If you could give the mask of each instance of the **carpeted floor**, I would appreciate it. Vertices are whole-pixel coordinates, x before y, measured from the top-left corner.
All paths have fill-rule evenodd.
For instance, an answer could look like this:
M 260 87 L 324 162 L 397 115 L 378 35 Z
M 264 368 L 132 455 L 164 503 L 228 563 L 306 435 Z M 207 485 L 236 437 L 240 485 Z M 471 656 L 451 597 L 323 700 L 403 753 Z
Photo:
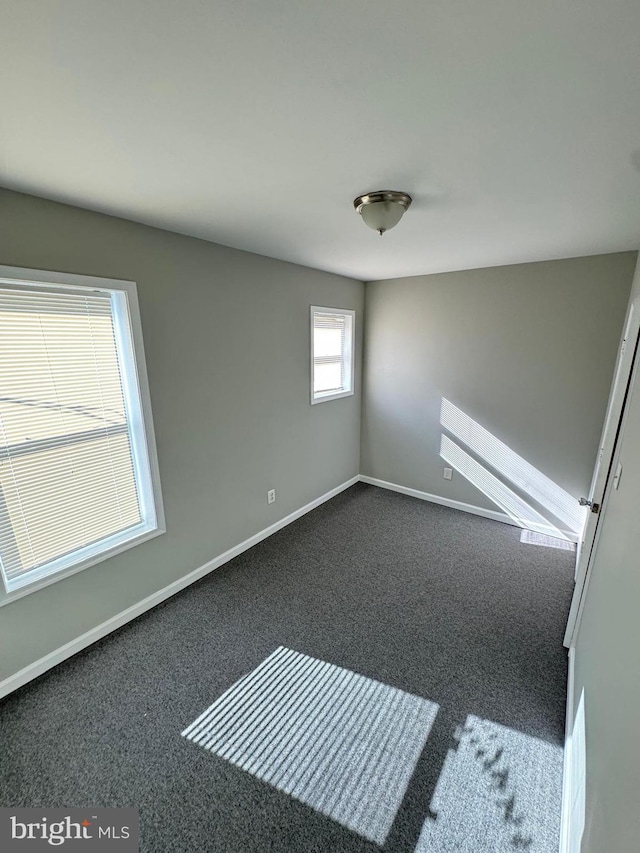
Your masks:
M 572 589 L 574 554 L 521 543 L 518 529 L 359 483 L 160 606 L 5 699 L 0 705 L 0 806 L 136 806 L 140 808 L 141 851 L 247 853 L 325 851 L 438 853 L 442 851 L 556 853 L 558 842 L 566 667 L 562 637 Z M 308 673 L 303 693 L 296 676 L 279 688 L 289 659 Z M 263 702 L 264 691 L 249 689 L 268 670 L 275 705 Z M 201 718 L 212 729 L 197 742 L 181 734 Z M 256 752 L 253 730 L 264 739 Z M 330 695 L 327 678 L 341 687 Z M 326 698 L 337 694 L 342 710 Z M 240 745 L 245 758 L 233 759 Z

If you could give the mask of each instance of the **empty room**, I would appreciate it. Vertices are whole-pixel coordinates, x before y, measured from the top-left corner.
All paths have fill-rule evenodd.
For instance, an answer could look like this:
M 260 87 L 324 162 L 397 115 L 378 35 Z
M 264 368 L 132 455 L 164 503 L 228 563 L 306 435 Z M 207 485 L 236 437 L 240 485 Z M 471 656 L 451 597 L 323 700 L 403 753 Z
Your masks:
M 620 0 L 607 4 L 412 2 L 393 7 L 379 0 L 315 3 L 10 0 L 2 5 L 0 188 L 0 850 L 100 849 L 126 851 L 272 853 L 635 853 L 640 835 L 639 648 L 640 568 L 640 356 L 640 6 Z

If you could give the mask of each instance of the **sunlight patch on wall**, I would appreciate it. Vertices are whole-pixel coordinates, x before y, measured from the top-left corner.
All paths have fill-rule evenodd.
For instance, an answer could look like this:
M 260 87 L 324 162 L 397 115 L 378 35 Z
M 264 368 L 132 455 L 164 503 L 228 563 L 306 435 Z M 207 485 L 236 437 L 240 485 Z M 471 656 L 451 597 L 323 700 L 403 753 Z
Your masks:
M 502 477 L 509 481 L 565 524 L 570 531 L 576 534 L 582 532 L 586 512 L 570 494 L 515 452 L 447 399 L 443 397 L 441 405 L 441 425 L 465 444 L 478 456 L 492 467 Z
M 457 747 L 448 751 L 430 806 L 436 818 L 428 817 L 424 824 L 414 853 L 432 853 L 436 851 L 472 851 L 476 853 L 496 853 L 500 851 L 525 851 L 529 853 L 557 853 L 559 840 L 563 753 L 563 748 L 470 714 L 456 733 Z
M 503 510 L 519 526 L 560 539 L 567 539 L 564 533 L 549 522 L 531 506 L 445 435 L 441 435 L 440 456 L 451 465 Z
M 398 689 L 281 646 L 255 669 L 231 687 L 181 734 L 188 739 L 379 845 L 384 844 L 438 710 L 438 705 Z

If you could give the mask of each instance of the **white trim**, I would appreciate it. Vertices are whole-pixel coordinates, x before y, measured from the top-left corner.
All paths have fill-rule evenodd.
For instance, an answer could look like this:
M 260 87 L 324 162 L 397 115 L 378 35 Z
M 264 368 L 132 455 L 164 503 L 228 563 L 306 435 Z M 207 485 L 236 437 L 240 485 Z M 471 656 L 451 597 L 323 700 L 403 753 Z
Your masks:
M 564 641 L 564 645 L 568 647 L 576 645 L 582 617 L 586 604 L 588 590 L 598 552 L 598 547 L 605 523 L 607 510 L 613 487 L 613 477 L 609 477 L 606 483 L 598 516 L 599 520 L 596 528 L 592 546 L 587 564 L 579 586 L 577 582 L 571 604 Z M 628 401 L 621 416 L 618 437 L 615 445 L 610 468 L 612 472 L 616 469 L 621 455 L 627 421 L 629 416 L 630 402 L 634 393 L 640 393 L 636 387 L 640 374 L 640 358 L 635 358 L 632 372 L 627 391 Z
M 0 698 L 10 693 L 39 676 L 58 664 L 169 598 L 250 548 L 353 485 L 361 479 L 357 475 L 283 518 L 191 572 L 161 589 L 78 637 L 32 663 L 0 682 Z
M 53 293 L 63 289 L 76 293 L 79 289 L 104 292 L 111 297 L 113 324 L 118 344 L 117 353 L 123 384 L 127 414 L 127 428 L 131 437 L 137 486 L 143 513 L 143 522 L 134 528 L 120 532 L 99 542 L 76 551 L 29 574 L 32 580 L 8 589 L 6 580 L 0 585 L 0 607 L 68 577 L 166 532 L 166 528 L 149 388 L 136 283 L 132 281 L 27 268 L 0 266 L 0 285 L 4 283 L 26 292 L 35 289 L 46 291 L 49 285 Z M 128 365 L 122 360 L 123 348 L 130 357 Z M 60 567 L 51 569 L 60 562 Z
M 356 311 L 352 309 L 340 309 L 310 305 L 310 401 L 311 405 L 355 395 L 355 329 Z M 345 329 L 349 336 L 348 346 L 345 356 L 345 371 L 350 375 L 350 385 L 348 390 L 332 392 L 314 392 L 314 372 L 315 368 L 314 357 L 314 316 L 317 311 L 330 314 L 340 314 L 349 319 Z
M 575 647 L 570 647 L 569 652 L 569 663 L 567 693 L 567 706 L 561 810 L 561 825 L 559 849 L 560 853 L 579 853 L 585 829 L 586 808 L 586 723 L 585 693 L 582 689 L 576 708 L 575 669 Z
M 607 475 L 617 467 L 628 407 L 628 403 L 634 391 L 640 366 L 640 356 L 635 356 L 640 334 L 640 295 L 631 304 L 611 391 L 600 446 L 600 458 L 596 463 L 589 495 L 591 500 L 601 503 L 598 515 L 588 513 L 583 536 L 582 547 L 577 555 L 574 589 L 563 642 L 566 647 L 575 645 L 584 606 L 593 563 L 596 557 L 598 544 L 612 486 L 612 479 Z M 640 277 L 640 258 L 636 270 L 636 277 Z
M 88 646 L 172 596 L 330 499 L 360 481 L 375 486 L 514 526 L 515 522 L 506 514 L 399 485 L 365 475 L 357 475 L 266 528 L 191 572 L 78 637 L 32 663 L 0 682 L 0 698 L 12 692 Z
M 571 737 L 573 718 L 575 666 L 574 662 L 575 654 L 575 648 L 570 648 L 568 652 L 568 673 L 565 730 L 564 755 L 563 760 L 563 777 L 561 811 L 560 853 L 568 853 L 570 837 L 570 822 L 571 806 L 573 802 L 571 770 L 572 765 L 571 746 Z
M 510 525 L 515 527 L 522 528 L 518 523 L 505 513 L 485 508 L 426 492 L 385 481 L 365 475 L 360 475 L 360 481 L 375 486 L 455 509 Z M 570 541 L 576 543 L 577 535 L 573 532 L 565 529 L 560 530 Z M 553 535 L 552 531 L 548 535 Z
M 360 481 L 382 488 L 459 510 L 472 514 L 484 517 L 514 526 L 518 526 L 506 513 L 490 510 L 463 502 L 392 483 L 364 475 L 360 475 Z
M 100 563 L 129 549 L 139 545 L 166 532 L 160 528 L 147 529 L 140 523 L 136 528 L 131 528 L 102 540 L 98 543 L 101 547 L 99 551 L 95 551 L 95 546 L 91 545 L 73 552 L 75 560 L 71 565 L 67 565 L 69 561 L 67 557 L 60 558 L 45 565 L 49 573 L 38 576 L 38 566 L 27 574 L 28 579 L 25 585 L 15 587 L 10 591 L 0 594 L 0 608 L 30 594 L 74 575 L 92 566 Z M 133 530 L 139 530 L 137 534 L 133 534 Z M 51 569 L 57 565 L 60 567 Z M 6 591 L 6 581 L 4 587 Z

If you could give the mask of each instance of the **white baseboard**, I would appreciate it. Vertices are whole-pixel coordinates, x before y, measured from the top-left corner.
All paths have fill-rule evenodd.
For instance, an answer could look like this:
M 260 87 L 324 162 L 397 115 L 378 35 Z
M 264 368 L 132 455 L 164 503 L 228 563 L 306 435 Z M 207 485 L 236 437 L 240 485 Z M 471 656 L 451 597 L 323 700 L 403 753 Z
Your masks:
M 505 513 L 499 511 L 487 509 L 459 501 L 381 480 L 365 475 L 360 475 L 360 481 L 383 488 L 469 513 L 511 525 L 517 527 L 521 526 Z M 568 540 L 575 543 L 579 537 L 573 532 L 563 528 L 558 528 Z M 548 536 L 554 536 L 556 528 L 550 525 L 547 532 Z
M 356 475 L 349 480 L 261 531 L 179 579 L 41 658 L 0 682 L 0 698 L 8 694 L 160 603 L 167 599 L 315 508 L 360 481 L 375 486 L 511 525 L 518 525 L 506 514 L 392 483 L 365 475 Z
M 252 536 L 191 572 L 135 604 L 27 666 L 0 682 L 0 698 L 7 695 L 83 649 L 107 635 L 190 585 L 299 518 L 358 482 L 359 476 L 354 477 Z
M 487 509 L 459 501 L 450 499 L 440 496 L 381 480 L 365 475 L 360 475 L 360 481 L 366 483 L 400 493 L 483 517 L 494 520 L 514 526 L 518 526 L 509 516 L 501 512 Z

